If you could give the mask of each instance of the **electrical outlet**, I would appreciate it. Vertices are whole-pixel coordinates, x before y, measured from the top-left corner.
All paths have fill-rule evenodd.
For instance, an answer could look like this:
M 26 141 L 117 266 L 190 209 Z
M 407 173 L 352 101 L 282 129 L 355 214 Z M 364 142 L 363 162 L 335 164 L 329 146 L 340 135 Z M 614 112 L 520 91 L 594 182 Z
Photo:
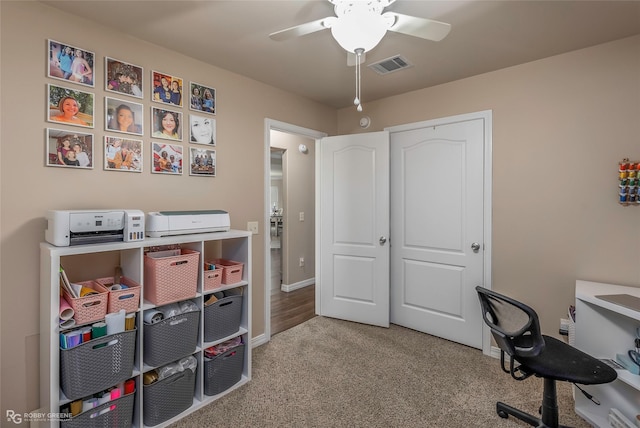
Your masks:
M 303 257 L 300 257 L 299 261 L 299 265 L 300 267 L 304 267 L 305 261 Z
M 302 221 L 300 222 L 304 221 L 304 216 L 305 218 L 304 212 L 300 212 L 299 215 L 299 221 Z
M 248 222 L 247 225 L 247 230 L 253 233 L 254 234 L 258 234 L 259 232 L 259 223 L 256 221 L 252 222 Z

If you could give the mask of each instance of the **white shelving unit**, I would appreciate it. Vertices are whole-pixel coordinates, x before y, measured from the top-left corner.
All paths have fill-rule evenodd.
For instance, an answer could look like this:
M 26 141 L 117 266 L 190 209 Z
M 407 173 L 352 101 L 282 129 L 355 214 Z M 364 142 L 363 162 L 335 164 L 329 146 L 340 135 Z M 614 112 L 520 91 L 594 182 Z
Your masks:
M 144 248 L 176 245 L 200 252 L 197 295 L 195 299 L 201 310 L 198 343 L 194 356 L 198 362 L 198 366 L 193 404 L 182 413 L 156 426 L 161 427 L 168 425 L 223 396 L 251 380 L 251 232 L 233 230 L 226 232 L 175 236 L 160 238 L 147 238 L 143 241 L 99 244 L 64 247 L 57 247 L 43 242 L 40 247 L 40 283 L 41 291 L 40 314 L 40 404 L 44 412 L 60 413 L 60 406 L 69 402 L 60 388 L 59 364 L 60 360 L 59 335 L 59 266 L 64 266 L 72 282 L 104 277 L 106 272 L 113 272 L 116 266 L 121 265 L 123 275 L 142 285 L 136 323 L 137 333 L 133 377 L 136 381 L 136 391 L 133 421 L 133 427 L 143 427 L 143 373 L 154 368 L 143 364 L 143 312 L 156 307 L 144 298 Z M 240 382 L 218 395 L 208 396 L 204 395 L 204 349 L 240 335 L 245 345 L 243 370 Z M 238 332 L 214 342 L 204 342 L 204 301 L 210 293 L 243 286 L 242 318 Z M 204 262 L 217 258 L 239 261 L 244 264 L 241 282 L 228 285 L 224 284 L 215 290 L 203 291 Z M 91 272 L 92 277 L 73 279 L 73 266 L 81 266 L 83 271 Z M 49 425 L 53 427 L 59 426 L 59 422 L 51 421 Z
M 640 288 L 577 280 L 576 285 L 576 329 L 575 344 L 577 348 L 597 358 L 610 358 L 615 360 L 617 353 L 626 354 L 629 349 L 633 349 L 636 330 L 640 325 L 640 312 L 595 297 L 601 295 L 624 294 L 640 297 Z M 633 422 L 640 413 L 640 376 L 632 374 L 626 370 L 617 370 L 618 378 L 610 384 L 583 386 L 582 387 L 602 403 L 598 407 L 577 390 L 575 390 L 575 412 L 593 425 L 599 427 L 610 427 L 608 416 L 610 408 L 616 408 L 628 419 Z

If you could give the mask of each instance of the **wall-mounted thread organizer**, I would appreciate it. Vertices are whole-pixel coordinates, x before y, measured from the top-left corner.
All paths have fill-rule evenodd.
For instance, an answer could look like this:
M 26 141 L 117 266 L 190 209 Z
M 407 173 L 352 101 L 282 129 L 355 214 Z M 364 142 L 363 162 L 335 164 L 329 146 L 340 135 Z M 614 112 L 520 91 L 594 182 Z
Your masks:
M 626 206 L 631 205 L 640 206 L 640 195 L 639 191 L 640 187 L 640 161 L 630 161 L 627 157 L 618 164 L 618 197 L 619 203 Z

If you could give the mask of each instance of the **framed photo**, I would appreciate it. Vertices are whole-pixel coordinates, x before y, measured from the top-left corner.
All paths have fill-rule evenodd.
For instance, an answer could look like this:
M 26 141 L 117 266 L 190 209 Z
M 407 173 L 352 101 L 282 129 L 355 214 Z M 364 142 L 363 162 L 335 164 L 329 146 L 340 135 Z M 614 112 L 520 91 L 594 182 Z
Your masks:
M 168 144 L 164 143 L 152 142 L 152 158 L 153 160 L 152 173 L 170 174 L 177 175 L 182 175 L 183 163 L 183 147 L 179 145 Z
M 116 132 L 139 135 L 143 135 L 143 105 L 135 102 L 113 98 L 105 97 L 105 129 Z
M 132 139 L 128 139 L 120 137 L 114 137 L 104 136 L 104 170 L 136 172 L 142 172 L 143 168 L 143 157 L 142 140 Z
M 93 52 L 77 47 L 52 40 L 48 40 L 49 47 L 48 52 L 49 57 L 48 64 L 48 77 L 64 80 L 78 84 L 87 86 L 94 87 L 94 60 L 95 56 Z
M 216 173 L 216 151 L 202 148 L 190 148 L 190 175 L 212 176 L 215 177 Z
M 143 68 L 138 66 L 120 61 L 109 57 L 105 57 L 105 90 L 139 98 L 143 98 Z
M 66 130 L 46 128 L 46 166 L 67 167 L 93 169 L 93 155 L 94 151 L 93 142 L 93 134 L 89 134 Z
M 151 115 L 152 119 L 151 128 L 152 136 L 155 138 L 167 139 L 172 140 L 182 141 L 182 113 L 180 112 L 153 107 L 151 107 Z
M 92 128 L 94 127 L 94 94 L 63 87 L 48 84 L 47 120 L 50 122 L 60 123 L 77 126 Z
M 194 82 L 190 82 L 190 109 L 216 115 L 216 90 Z
M 191 143 L 212 145 L 216 146 L 216 122 L 215 118 L 204 116 L 202 115 L 190 114 L 189 140 Z
M 169 104 L 181 107 L 183 106 L 182 98 L 183 82 L 182 78 L 155 71 L 152 71 L 152 92 L 151 97 L 152 101 Z

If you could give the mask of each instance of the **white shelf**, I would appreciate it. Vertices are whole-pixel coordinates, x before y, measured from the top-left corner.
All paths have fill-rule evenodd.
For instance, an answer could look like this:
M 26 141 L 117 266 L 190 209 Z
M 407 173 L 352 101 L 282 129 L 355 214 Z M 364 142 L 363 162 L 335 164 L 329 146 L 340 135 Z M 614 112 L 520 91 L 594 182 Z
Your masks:
M 197 346 L 193 355 L 199 360 L 193 404 L 182 413 L 155 426 L 163 427 L 177 421 L 188 414 L 242 386 L 251 380 L 251 244 L 252 234 L 246 231 L 232 230 L 228 232 L 222 232 L 154 238 L 147 238 L 143 241 L 96 244 L 67 247 L 57 247 L 44 242 L 40 246 L 41 319 L 40 374 L 40 402 L 45 412 L 58 413 L 61 405 L 70 401 L 60 389 L 59 368 L 58 310 L 59 298 L 59 268 L 61 264 L 68 270 L 66 262 L 71 265 L 91 253 L 92 260 L 102 261 L 106 264 L 117 258 L 126 276 L 141 284 L 140 304 L 137 313 L 137 324 L 136 349 L 132 376 L 137 384 L 133 419 L 133 427 L 144 427 L 142 373 L 154 368 L 143 363 L 144 331 L 142 321 L 144 311 L 157 307 L 144 298 L 144 251 L 148 248 L 175 244 L 200 252 L 198 282 L 196 297 L 192 299 L 199 307 L 201 312 Z M 204 396 L 204 349 L 234 337 L 242 337 L 245 344 L 244 362 L 241 380 L 226 391 L 214 396 Z M 225 338 L 212 342 L 204 342 L 204 295 L 237 287 L 243 287 L 243 309 L 240 327 L 237 332 Z M 235 284 L 225 284 L 214 290 L 203 291 L 204 262 L 215 258 L 222 258 L 239 261 L 244 264 L 242 280 Z M 57 427 L 60 422 L 50 421 L 48 426 Z M 97 271 L 105 271 L 103 265 Z M 109 270 L 116 267 L 108 265 Z M 96 271 L 95 278 L 100 277 Z
M 636 329 L 640 324 L 640 312 L 601 299 L 595 296 L 613 294 L 627 294 L 640 297 L 640 288 L 577 280 L 576 285 L 576 335 L 575 346 L 588 354 L 598 357 L 615 359 L 617 353 L 625 353 L 633 347 Z M 604 428 L 609 426 L 608 415 L 610 408 L 616 408 L 631 421 L 640 413 L 640 377 L 625 370 L 616 370 L 619 378 L 608 384 L 584 386 L 586 390 L 602 403 L 598 406 L 587 399 L 575 388 L 575 411 L 592 425 Z

